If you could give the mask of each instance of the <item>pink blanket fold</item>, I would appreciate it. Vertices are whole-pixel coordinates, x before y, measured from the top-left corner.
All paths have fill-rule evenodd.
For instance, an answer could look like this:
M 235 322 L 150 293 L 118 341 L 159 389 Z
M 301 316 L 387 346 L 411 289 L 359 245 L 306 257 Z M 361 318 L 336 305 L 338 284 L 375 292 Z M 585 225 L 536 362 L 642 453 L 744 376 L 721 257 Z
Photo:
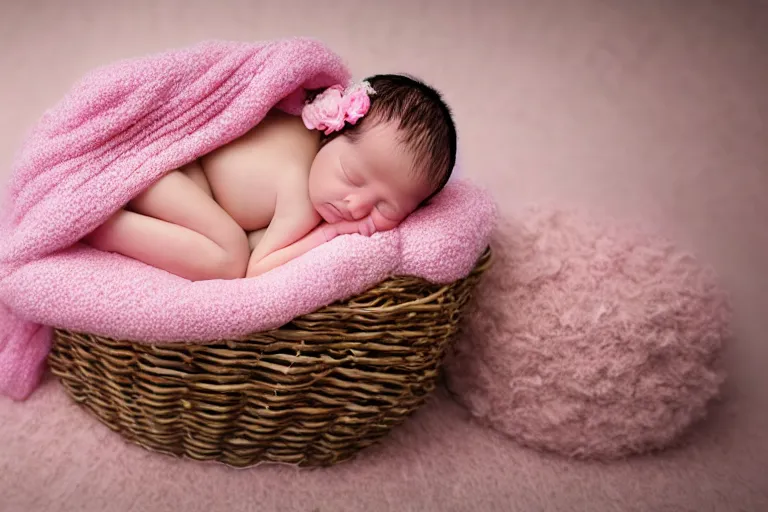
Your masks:
M 298 316 L 359 293 L 394 274 L 416 275 L 434 282 L 449 282 L 466 276 L 488 242 L 496 212 L 490 195 L 465 181 L 453 181 L 431 204 L 413 214 L 396 229 L 367 238 L 359 235 L 342 236 L 258 278 L 191 282 L 124 256 L 97 251 L 78 241 L 165 173 L 247 132 L 273 108 L 298 115 L 308 90 L 347 82 L 350 75 L 339 57 L 322 44 L 305 38 L 258 43 L 208 42 L 188 48 L 111 64 L 88 75 L 56 106 L 47 112 L 29 135 L 16 160 L 5 194 L 0 233 L 0 392 L 19 401 L 29 396 L 40 380 L 51 343 L 51 326 L 143 342 L 210 341 L 278 327 Z

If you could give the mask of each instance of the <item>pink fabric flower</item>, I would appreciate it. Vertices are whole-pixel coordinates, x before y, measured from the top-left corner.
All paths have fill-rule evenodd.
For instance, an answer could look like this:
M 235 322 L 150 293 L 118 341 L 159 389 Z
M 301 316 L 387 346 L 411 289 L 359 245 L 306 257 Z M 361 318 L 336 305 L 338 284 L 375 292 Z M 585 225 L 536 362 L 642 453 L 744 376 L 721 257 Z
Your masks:
M 339 85 L 332 86 L 316 97 L 314 101 L 306 105 L 302 111 L 302 120 L 308 129 L 324 130 L 326 136 L 335 131 L 341 130 L 346 122 L 354 124 L 367 113 L 370 107 L 370 99 L 369 95 L 375 92 L 367 81 L 352 85 L 345 90 Z
M 353 125 L 366 114 L 370 106 L 370 99 L 367 90 L 363 87 L 357 87 L 347 93 L 344 98 L 346 117 L 346 121 Z
M 345 118 L 342 101 L 343 97 L 343 88 L 339 85 L 335 85 L 327 89 L 317 96 L 313 102 L 305 106 L 302 111 L 302 119 L 306 127 L 310 129 L 325 130 L 325 134 L 327 135 L 334 131 L 340 130 L 344 126 Z

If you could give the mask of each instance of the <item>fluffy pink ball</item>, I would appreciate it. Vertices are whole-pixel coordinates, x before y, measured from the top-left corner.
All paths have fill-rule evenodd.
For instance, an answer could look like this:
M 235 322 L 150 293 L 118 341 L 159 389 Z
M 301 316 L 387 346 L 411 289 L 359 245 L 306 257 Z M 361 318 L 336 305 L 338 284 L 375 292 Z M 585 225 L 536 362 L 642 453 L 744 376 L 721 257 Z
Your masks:
M 632 232 L 623 226 L 593 223 L 572 213 L 552 211 L 532 211 L 501 223 L 494 234 L 495 263 L 477 287 L 464 328 L 446 367 L 449 388 L 477 419 L 526 446 L 580 458 L 614 458 L 663 448 L 675 443 L 691 424 L 705 416 L 709 402 L 718 394 L 725 376 L 717 357 L 728 334 L 729 306 L 712 273 L 687 254 L 659 239 Z

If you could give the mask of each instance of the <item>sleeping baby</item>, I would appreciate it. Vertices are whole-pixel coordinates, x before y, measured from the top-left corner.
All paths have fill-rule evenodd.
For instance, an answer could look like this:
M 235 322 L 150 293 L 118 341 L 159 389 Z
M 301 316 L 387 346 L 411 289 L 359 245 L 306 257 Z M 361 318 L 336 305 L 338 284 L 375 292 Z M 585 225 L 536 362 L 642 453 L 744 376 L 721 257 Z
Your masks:
M 366 236 L 392 229 L 445 186 L 454 167 L 456 152 L 456 132 L 449 109 L 437 91 L 410 77 L 398 75 L 378 75 L 346 88 L 336 86 L 326 89 L 304 107 L 301 118 L 273 110 L 257 126 L 243 136 L 162 177 L 85 238 L 85 242 L 100 250 L 120 253 L 190 280 L 227 279 L 257 276 L 303 254 L 339 235 L 358 233 Z

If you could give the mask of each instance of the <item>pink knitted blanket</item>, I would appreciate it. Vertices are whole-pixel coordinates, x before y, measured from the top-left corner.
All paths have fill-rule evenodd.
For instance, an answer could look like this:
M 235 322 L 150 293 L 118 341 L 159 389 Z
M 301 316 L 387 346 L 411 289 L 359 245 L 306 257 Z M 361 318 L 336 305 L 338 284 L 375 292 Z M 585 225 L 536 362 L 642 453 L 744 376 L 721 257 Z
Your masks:
M 361 292 L 394 274 L 416 275 L 434 282 L 449 282 L 467 275 L 490 238 L 495 208 L 488 194 L 466 182 L 454 181 L 429 205 L 413 214 L 396 229 L 367 238 L 356 234 L 339 237 L 264 275 L 251 279 L 191 282 L 123 256 L 94 250 L 78 241 L 165 173 L 242 135 L 259 122 L 272 107 L 298 115 L 307 90 L 348 82 L 349 74 L 339 57 L 321 44 L 305 38 L 258 43 L 211 42 L 105 66 L 82 79 L 59 104 L 47 112 L 27 138 L 17 158 L 5 194 L 0 231 L 0 393 L 22 401 L 36 388 L 45 366 L 54 327 L 143 342 L 208 341 L 279 327 L 297 316 Z

